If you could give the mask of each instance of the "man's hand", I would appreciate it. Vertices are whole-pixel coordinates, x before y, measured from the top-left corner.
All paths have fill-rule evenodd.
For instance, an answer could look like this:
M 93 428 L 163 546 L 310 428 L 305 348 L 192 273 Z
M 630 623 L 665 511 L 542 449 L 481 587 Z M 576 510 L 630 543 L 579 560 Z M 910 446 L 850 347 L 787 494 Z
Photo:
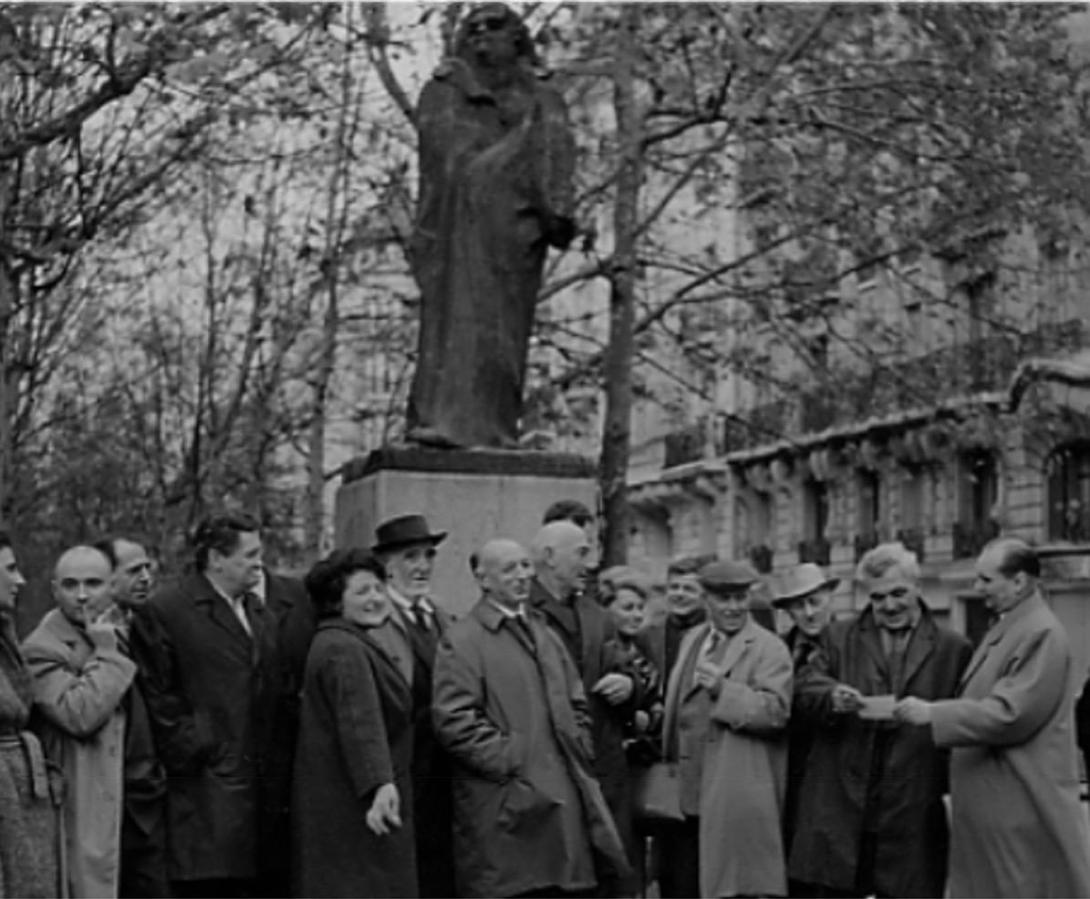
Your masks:
M 115 651 L 118 647 L 118 632 L 123 620 L 122 613 L 118 606 L 112 604 L 106 609 L 94 616 L 89 616 L 86 622 L 86 632 L 89 638 L 96 647 L 104 650 Z
M 858 712 L 863 706 L 863 697 L 860 691 L 845 684 L 837 684 L 833 689 L 831 694 L 832 708 L 835 713 L 842 714 L 850 714 Z
M 630 698 L 634 689 L 634 682 L 630 676 L 618 673 L 604 675 L 593 687 L 592 691 L 603 697 L 610 705 L 620 705 Z
M 373 833 L 380 836 L 386 835 L 393 830 L 401 827 L 402 822 L 400 816 L 400 798 L 396 786 L 390 782 L 378 787 L 370 809 L 366 815 L 366 824 Z
M 931 703 L 915 697 L 905 697 L 898 702 L 894 708 L 894 717 L 901 722 L 920 726 L 930 724 L 932 716 L 932 708 Z

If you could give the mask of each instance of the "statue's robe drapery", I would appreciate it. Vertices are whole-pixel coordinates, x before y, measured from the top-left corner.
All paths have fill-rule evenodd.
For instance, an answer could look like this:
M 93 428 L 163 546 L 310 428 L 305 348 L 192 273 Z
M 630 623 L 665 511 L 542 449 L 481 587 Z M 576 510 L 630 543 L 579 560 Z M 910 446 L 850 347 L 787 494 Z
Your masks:
M 423 91 L 418 105 L 420 192 L 411 250 L 413 272 L 421 291 L 420 336 L 417 363 L 408 406 L 408 437 L 424 442 L 461 446 L 512 446 L 516 443 L 529 339 L 548 244 L 565 246 L 571 237 L 572 183 L 574 146 L 562 97 L 529 69 L 520 67 L 510 85 L 496 93 L 484 87 L 468 63 L 455 57 L 443 63 Z

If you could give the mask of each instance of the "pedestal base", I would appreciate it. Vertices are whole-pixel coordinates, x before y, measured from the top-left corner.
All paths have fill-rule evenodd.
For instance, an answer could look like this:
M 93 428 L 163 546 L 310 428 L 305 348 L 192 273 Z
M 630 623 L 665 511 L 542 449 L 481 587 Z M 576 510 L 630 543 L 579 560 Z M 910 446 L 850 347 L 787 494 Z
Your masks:
M 443 607 L 457 616 L 463 614 L 478 600 L 479 590 L 469 568 L 469 556 L 491 538 L 508 537 L 528 547 L 549 505 L 560 499 L 580 500 L 593 510 L 597 508 L 597 487 L 594 462 L 581 456 L 527 451 L 478 450 L 435 450 L 411 447 L 386 447 L 347 464 L 335 502 L 335 538 L 337 546 L 373 546 L 375 527 L 384 520 L 406 514 L 424 514 L 433 531 L 448 531 L 448 537 L 438 548 L 433 584 L 436 597 Z

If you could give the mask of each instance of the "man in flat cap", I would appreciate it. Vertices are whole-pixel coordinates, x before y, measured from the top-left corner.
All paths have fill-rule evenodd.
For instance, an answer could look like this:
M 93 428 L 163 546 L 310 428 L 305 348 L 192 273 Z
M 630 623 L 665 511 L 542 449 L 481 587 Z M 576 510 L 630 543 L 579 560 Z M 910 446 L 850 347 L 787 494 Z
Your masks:
M 701 569 L 699 576 L 708 621 L 686 632 L 667 685 L 663 737 L 663 758 L 679 763 L 681 821 L 667 826 L 661 835 L 660 889 L 662 897 L 756 895 L 785 895 L 786 887 L 781 817 L 786 775 L 786 744 L 783 735 L 789 716 L 792 686 L 792 658 L 781 639 L 754 621 L 750 614 L 751 589 L 760 578 L 747 563 L 715 561 Z
M 796 679 L 818 646 L 831 618 L 831 601 L 840 579 L 828 577 L 816 563 L 807 562 L 786 570 L 774 581 L 772 606 L 783 610 L 793 622 L 785 641 L 792 655 L 793 667 Z M 813 724 L 793 716 L 789 724 L 788 779 L 784 818 L 785 846 L 789 853 L 794 828 L 799 790 L 813 738 Z
M 409 514 L 387 520 L 376 528 L 376 542 L 372 550 L 386 568 L 388 592 L 394 612 L 390 621 L 408 644 L 413 660 L 412 692 L 413 696 L 414 736 L 412 771 L 414 823 L 417 848 L 418 881 L 421 897 L 455 896 L 452 850 L 452 802 L 449 758 L 436 739 L 431 718 L 433 671 L 438 643 L 451 624 L 451 618 L 432 594 L 432 575 L 438 546 L 446 538 L 446 531 L 433 532 L 423 514 Z
M 813 727 L 813 741 L 802 782 L 789 860 L 789 876 L 814 896 L 900 896 L 937 897 L 943 895 L 949 841 L 943 799 L 947 781 L 947 759 L 932 743 L 928 728 L 897 723 L 893 713 L 895 697 L 914 696 L 928 700 L 952 697 L 971 654 L 966 639 L 936 624 L 921 594 L 919 564 L 916 555 L 899 543 L 886 543 L 866 552 L 857 566 L 856 581 L 869 603 L 854 620 L 834 622 L 799 674 L 792 713 Z

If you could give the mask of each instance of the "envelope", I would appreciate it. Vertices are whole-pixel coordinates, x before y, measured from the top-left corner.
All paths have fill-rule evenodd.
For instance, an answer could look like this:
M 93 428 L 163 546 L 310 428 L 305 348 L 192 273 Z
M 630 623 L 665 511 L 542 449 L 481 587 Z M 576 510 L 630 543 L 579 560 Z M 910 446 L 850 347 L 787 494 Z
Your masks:
M 888 721 L 894 718 L 893 713 L 897 698 L 892 694 L 863 697 L 863 706 L 858 712 L 859 717 L 867 720 Z

